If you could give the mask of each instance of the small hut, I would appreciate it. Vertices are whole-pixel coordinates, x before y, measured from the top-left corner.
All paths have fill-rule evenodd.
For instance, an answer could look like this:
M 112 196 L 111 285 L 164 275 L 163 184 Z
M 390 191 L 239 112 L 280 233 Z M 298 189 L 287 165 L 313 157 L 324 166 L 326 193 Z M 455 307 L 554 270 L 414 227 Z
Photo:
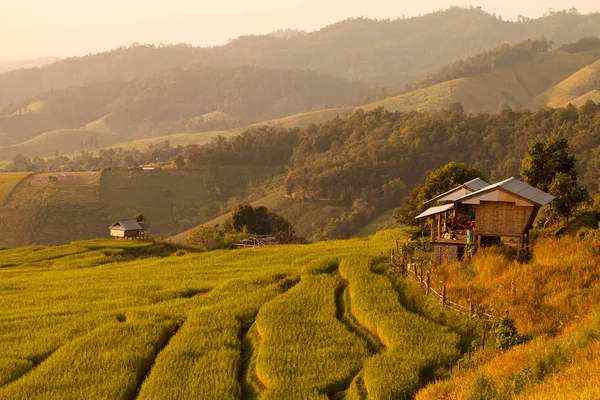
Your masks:
M 235 246 L 242 248 L 251 248 L 255 247 L 268 246 L 278 245 L 281 243 L 274 236 L 270 235 L 254 235 L 250 237 L 241 241 L 241 243 L 236 243 Z
M 529 232 L 541 206 L 548 204 L 554 197 L 512 177 L 498 183 L 477 188 L 485 181 L 477 182 L 475 186 L 467 186 L 471 181 L 424 203 L 443 202 L 449 203 L 431 207 L 415 218 L 431 218 L 431 240 L 434 250 L 434 261 L 439 264 L 461 260 L 467 245 L 474 245 L 478 247 L 501 243 L 503 237 L 516 239 L 516 249 L 519 254 L 529 249 Z
M 110 233 L 111 237 L 122 240 L 143 238 L 148 230 L 147 225 L 143 222 L 139 222 L 133 219 L 127 220 L 119 220 L 113 223 L 109 228 Z

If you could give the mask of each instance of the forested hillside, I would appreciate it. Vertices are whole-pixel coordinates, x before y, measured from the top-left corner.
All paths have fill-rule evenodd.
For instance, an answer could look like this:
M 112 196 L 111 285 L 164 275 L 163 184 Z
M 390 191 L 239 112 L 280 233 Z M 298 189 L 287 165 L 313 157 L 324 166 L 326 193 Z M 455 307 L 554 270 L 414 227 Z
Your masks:
M 339 202 L 351 208 L 346 214 L 330 220 L 317 237 L 347 237 L 358 232 L 360 228 L 384 211 L 398 206 L 408 189 L 421 182 L 428 173 L 451 161 L 463 162 L 482 170 L 492 182 L 519 175 L 522 160 L 532 140 L 559 136 L 569 138 L 572 149 L 577 158 L 580 175 L 592 192 L 597 192 L 600 181 L 600 167 L 597 160 L 600 149 L 600 106 L 590 101 L 579 109 L 573 107 L 514 112 L 508 109 L 496 114 L 471 114 L 460 111 L 443 110 L 428 112 L 388 112 L 380 108 L 366 113 L 359 110 L 346 119 L 337 118 L 321 125 L 313 125 L 303 130 L 273 129 L 269 131 L 249 131 L 241 135 L 207 144 L 189 153 L 186 163 L 191 168 L 209 165 L 288 165 L 289 170 L 281 191 L 300 199 L 308 198 L 314 201 Z
M 366 85 L 334 77 L 319 75 L 312 72 L 285 70 L 274 70 L 255 67 L 218 67 L 194 66 L 182 69 L 170 69 L 148 77 L 125 82 L 95 82 L 85 85 L 47 91 L 32 98 L 15 103 L 0 110 L 0 144 L 8 145 L 30 139 L 44 132 L 57 129 L 86 127 L 93 131 L 101 124 L 100 130 L 111 133 L 119 133 L 122 141 L 178 132 L 198 132 L 215 128 L 224 129 L 313 109 L 352 104 L 361 104 L 373 96 L 373 90 Z

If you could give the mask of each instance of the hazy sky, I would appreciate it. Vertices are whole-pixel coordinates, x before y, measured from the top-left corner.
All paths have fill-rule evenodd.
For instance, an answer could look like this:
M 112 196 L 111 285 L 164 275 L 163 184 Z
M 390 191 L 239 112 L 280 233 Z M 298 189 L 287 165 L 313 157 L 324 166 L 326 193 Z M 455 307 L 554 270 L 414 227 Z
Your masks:
M 265 33 L 282 28 L 313 30 L 349 17 L 366 16 L 373 18 L 393 18 L 424 14 L 454 5 L 461 6 L 479 6 L 492 13 L 497 13 L 508 19 L 514 19 L 519 15 L 534 17 L 541 16 L 549 8 L 560 10 L 575 7 L 582 13 L 600 12 L 600 2 L 596 0 L 481 0 L 477 2 L 457 0 L 261 0 L 88 0 L 0 0 L 0 60 L 15 60 L 49 56 L 65 57 L 97 52 L 135 43 L 186 43 L 203 46 L 222 44 L 240 35 Z

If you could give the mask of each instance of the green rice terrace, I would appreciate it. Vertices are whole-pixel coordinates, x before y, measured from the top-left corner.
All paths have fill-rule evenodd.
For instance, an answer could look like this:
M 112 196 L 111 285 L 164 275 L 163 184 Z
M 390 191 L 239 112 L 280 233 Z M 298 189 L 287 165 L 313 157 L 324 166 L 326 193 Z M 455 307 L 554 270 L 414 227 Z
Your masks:
M 104 398 L 285 399 L 372 398 L 403 398 L 440 373 L 459 357 L 459 335 L 401 306 L 391 280 L 381 271 L 382 255 L 402 232 L 388 231 L 366 239 L 196 254 L 192 249 L 150 241 L 120 242 L 96 240 L 75 242 L 66 246 L 46 247 L 38 246 L 0 250 L 0 307 L 0 398 L 12 399 L 61 398 Z

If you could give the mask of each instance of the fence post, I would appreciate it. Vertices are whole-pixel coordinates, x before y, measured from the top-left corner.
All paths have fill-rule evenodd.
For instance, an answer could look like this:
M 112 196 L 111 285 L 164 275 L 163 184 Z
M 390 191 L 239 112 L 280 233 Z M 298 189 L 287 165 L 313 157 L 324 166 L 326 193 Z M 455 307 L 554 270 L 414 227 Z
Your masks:
M 391 252 L 391 262 L 393 263 L 395 261 L 395 257 L 394 250 L 392 247 Z
M 423 277 L 423 265 L 424 264 L 420 263 L 420 284 L 422 287 L 424 282 Z
M 446 286 L 444 283 L 443 287 L 442 298 L 442 303 L 445 308 L 446 302 Z
M 426 284 L 427 290 L 427 295 L 430 295 L 430 275 L 428 272 L 426 276 L 427 280 Z

